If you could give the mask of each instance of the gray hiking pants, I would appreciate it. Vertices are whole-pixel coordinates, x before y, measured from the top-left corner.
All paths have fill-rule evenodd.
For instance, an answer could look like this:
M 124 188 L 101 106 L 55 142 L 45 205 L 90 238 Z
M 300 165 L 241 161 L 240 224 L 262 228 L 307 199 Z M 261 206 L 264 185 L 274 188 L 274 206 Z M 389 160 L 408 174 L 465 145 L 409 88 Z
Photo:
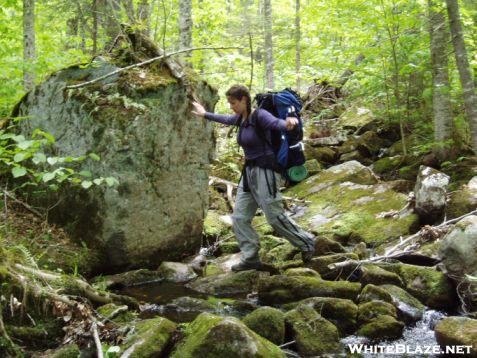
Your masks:
M 290 218 L 285 214 L 283 206 L 281 194 L 278 189 L 274 198 L 273 193 L 273 176 L 275 176 L 277 189 L 283 184 L 283 180 L 282 176 L 270 169 L 266 169 L 258 167 L 247 167 L 244 175 L 247 175 L 248 185 L 250 191 L 247 192 L 243 191 L 243 182 L 244 178 L 240 181 L 234 210 L 232 217 L 233 221 L 233 228 L 242 253 L 242 261 L 247 262 L 256 262 L 260 260 L 258 254 L 260 247 L 259 236 L 251 225 L 252 220 L 259 206 L 265 215 L 268 222 L 279 235 L 285 238 L 293 245 L 303 251 L 314 250 L 314 235 L 305 231 L 301 228 Z

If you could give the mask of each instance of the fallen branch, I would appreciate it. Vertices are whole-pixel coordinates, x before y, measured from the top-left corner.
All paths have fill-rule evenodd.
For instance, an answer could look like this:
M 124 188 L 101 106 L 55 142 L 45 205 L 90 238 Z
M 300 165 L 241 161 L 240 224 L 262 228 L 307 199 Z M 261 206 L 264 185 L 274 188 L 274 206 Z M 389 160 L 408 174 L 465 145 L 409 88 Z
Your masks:
M 87 86 L 91 84 L 95 83 L 119 73 L 130 69 L 146 65 L 158 60 L 168 58 L 172 56 L 187 52 L 190 52 L 200 50 L 215 50 L 238 49 L 242 49 L 242 47 L 199 47 L 193 48 L 185 49 L 169 53 L 170 54 L 164 54 L 160 56 L 154 57 L 145 61 L 128 66 L 121 68 L 87 82 L 82 83 L 74 85 L 66 86 L 65 89 L 75 89 Z
M 99 337 L 98 330 L 96 322 L 93 322 L 91 326 L 91 328 L 94 340 L 97 350 L 97 358 L 103 358 L 103 354 L 101 342 Z
M 4 195 L 23 207 L 38 217 L 42 219 L 44 219 L 44 217 L 40 212 L 33 208 L 29 205 L 22 201 L 16 198 L 14 194 L 11 193 L 5 189 L 1 190 L 3 191 Z

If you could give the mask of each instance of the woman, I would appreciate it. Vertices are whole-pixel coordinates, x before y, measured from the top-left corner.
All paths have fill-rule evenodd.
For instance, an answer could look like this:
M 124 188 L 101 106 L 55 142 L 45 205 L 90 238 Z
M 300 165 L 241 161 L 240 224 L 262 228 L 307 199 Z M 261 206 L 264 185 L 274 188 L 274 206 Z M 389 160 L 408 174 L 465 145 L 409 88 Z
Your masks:
M 262 266 L 259 256 L 260 243 L 258 235 L 250 224 L 259 206 L 266 216 L 267 221 L 275 231 L 301 250 L 303 262 L 308 263 L 312 258 L 314 251 L 314 236 L 300 228 L 296 223 L 285 214 L 280 193 L 277 189 L 283 182 L 283 177 L 278 172 L 274 153 L 270 143 L 270 130 L 292 130 L 298 123 L 297 118 L 288 117 L 285 121 L 275 117 L 266 110 L 258 109 L 253 113 L 251 107 L 251 97 L 247 87 L 240 85 L 234 85 L 226 92 L 227 100 L 235 115 L 221 115 L 207 112 L 201 104 L 197 102 L 192 103 L 195 109 L 192 113 L 206 119 L 228 125 L 235 125 L 239 127 L 237 138 L 238 144 L 243 148 L 245 156 L 245 166 L 238 190 L 236 201 L 232 218 L 234 231 L 242 253 L 241 262 L 231 267 L 233 271 L 258 269 Z M 265 133 L 266 138 L 259 136 L 256 131 L 256 126 L 260 126 Z M 254 117 L 253 125 L 251 125 L 252 113 Z

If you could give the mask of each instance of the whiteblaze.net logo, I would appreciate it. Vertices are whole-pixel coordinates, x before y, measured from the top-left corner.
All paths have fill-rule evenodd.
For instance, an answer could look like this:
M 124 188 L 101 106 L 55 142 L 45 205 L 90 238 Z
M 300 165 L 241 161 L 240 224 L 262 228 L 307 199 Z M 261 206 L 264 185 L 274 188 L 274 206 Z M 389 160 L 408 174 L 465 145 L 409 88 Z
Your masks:
M 465 345 L 443 346 L 435 345 L 411 346 L 403 344 L 389 345 L 376 345 L 354 344 L 348 344 L 348 346 L 350 353 L 365 354 L 405 354 L 414 355 L 418 354 L 425 355 L 454 354 L 470 354 L 472 350 L 472 346 Z

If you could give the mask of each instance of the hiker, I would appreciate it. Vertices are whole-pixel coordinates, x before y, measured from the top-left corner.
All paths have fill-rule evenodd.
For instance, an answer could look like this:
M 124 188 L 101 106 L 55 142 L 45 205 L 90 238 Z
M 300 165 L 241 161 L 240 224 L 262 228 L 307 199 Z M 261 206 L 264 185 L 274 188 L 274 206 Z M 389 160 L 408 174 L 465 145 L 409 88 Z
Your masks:
M 207 112 L 199 102 L 193 102 L 194 109 L 192 113 L 196 115 L 222 124 L 238 126 L 237 142 L 244 149 L 245 163 L 238 189 L 235 206 L 232 217 L 234 233 L 238 241 L 242 254 L 240 263 L 232 266 L 232 271 L 240 271 L 254 269 L 258 269 L 262 266 L 259 256 L 260 243 L 258 235 L 251 225 L 252 220 L 259 206 L 265 215 L 268 222 L 278 234 L 284 237 L 293 245 L 301 250 L 303 263 L 307 263 L 311 261 L 314 251 L 315 240 L 313 235 L 300 228 L 294 221 L 285 214 L 279 187 L 285 183 L 269 140 L 258 135 L 256 126 L 260 126 L 267 138 L 271 137 L 271 130 L 292 130 L 298 123 L 298 118 L 288 117 L 284 120 L 276 117 L 264 109 L 256 109 L 252 112 L 250 91 L 246 87 L 241 85 L 234 85 L 226 93 L 227 100 L 234 115 L 224 115 Z M 255 121 L 251 124 L 253 114 Z

